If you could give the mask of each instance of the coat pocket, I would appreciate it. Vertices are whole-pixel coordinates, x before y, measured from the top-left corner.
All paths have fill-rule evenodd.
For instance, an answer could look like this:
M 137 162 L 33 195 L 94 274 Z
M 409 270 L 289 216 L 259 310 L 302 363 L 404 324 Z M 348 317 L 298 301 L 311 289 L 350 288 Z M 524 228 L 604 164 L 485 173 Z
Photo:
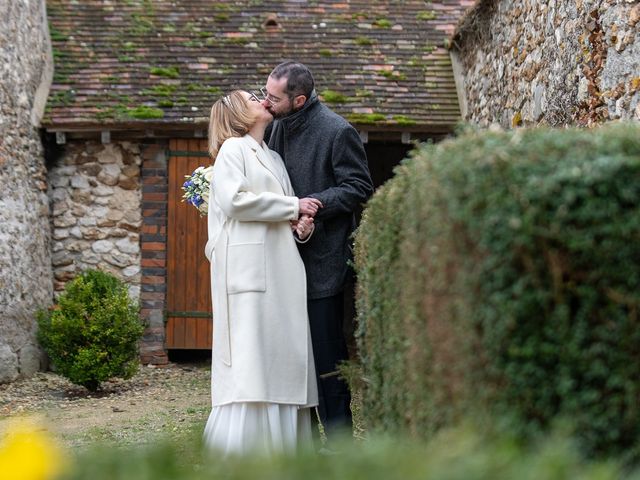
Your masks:
M 264 243 L 243 243 L 241 244 L 230 244 L 227 248 L 227 294 L 234 294 L 253 291 L 260 292 L 266 291 L 266 271 L 265 248 Z

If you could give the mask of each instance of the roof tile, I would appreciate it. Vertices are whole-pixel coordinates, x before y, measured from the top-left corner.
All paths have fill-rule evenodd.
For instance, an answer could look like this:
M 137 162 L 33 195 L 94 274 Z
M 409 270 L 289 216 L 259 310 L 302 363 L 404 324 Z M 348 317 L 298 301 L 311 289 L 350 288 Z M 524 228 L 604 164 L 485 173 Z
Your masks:
M 458 121 L 460 115 L 450 59 L 444 44 L 470 0 L 446 0 L 438 2 L 353 0 L 349 2 L 287 0 L 283 1 L 127 0 L 84 0 L 80 2 L 48 0 L 47 4 L 56 70 L 43 125 L 52 129 L 101 128 L 148 122 L 170 124 L 206 124 L 210 106 L 223 92 L 236 88 L 256 89 L 263 85 L 272 68 L 284 59 L 294 58 L 307 64 L 314 74 L 318 92 L 330 90 L 339 94 L 332 108 L 355 123 L 370 123 L 370 115 L 375 115 L 375 124 L 416 129 L 448 129 Z M 159 108 L 163 117 L 148 119 L 139 107 Z

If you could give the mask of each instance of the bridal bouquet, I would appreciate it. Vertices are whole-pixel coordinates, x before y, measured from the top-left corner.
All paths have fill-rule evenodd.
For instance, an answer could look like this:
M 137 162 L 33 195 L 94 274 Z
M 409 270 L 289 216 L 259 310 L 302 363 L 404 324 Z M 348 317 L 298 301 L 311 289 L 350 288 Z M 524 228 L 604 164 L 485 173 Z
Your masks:
M 182 201 L 186 201 L 196 207 L 202 216 L 206 215 L 208 212 L 208 204 L 210 188 L 210 183 L 212 178 L 213 166 L 204 167 L 200 166 L 190 175 L 185 175 L 186 180 L 181 188 L 184 192 Z

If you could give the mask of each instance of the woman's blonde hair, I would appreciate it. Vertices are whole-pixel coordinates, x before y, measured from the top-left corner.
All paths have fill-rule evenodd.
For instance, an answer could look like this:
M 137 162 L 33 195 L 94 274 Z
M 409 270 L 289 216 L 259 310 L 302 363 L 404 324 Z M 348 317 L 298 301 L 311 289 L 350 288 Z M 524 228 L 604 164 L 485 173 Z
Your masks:
M 209 128 L 209 153 L 214 161 L 221 146 L 226 139 L 233 137 L 241 137 L 245 135 L 255 123 L 256 119 L 254 114 L 250 113 L 249 104 L 244 95 L 242 90 L 235 90 L 222 97 L 214 103 L 211 109 Z

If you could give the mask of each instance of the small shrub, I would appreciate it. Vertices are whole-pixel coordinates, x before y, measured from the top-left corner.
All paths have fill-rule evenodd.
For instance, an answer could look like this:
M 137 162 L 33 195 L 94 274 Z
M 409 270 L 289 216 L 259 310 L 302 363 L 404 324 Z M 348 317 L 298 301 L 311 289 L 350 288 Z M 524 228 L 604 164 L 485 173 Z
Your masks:
M 118 279 L 112 275 L 98 270 L 88 270 L 68 283 L 59 298 L 56 306 L 51 311 L 39 311 L 38 316 L 39 329 L 38 336 L 40 342 L 52 361 L 58 373 L 66 377 L 73 383 L 84 386 L 91 391 L 97 390 L 102 382 L 113 377 L 130 378 L 138 369 L 138 354 L 137 343 L 143 333 L 144 327 L 138 316 L 138 307 L 129 297 L 126 286 Z

